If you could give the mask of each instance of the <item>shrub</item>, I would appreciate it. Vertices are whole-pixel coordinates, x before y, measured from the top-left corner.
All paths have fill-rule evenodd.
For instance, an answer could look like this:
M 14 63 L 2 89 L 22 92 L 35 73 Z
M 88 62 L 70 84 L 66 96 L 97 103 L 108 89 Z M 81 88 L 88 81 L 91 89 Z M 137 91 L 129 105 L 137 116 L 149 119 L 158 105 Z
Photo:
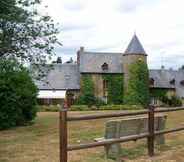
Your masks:
M 42 112 L 58 112 L 61 106 L 60 105 L 58 106 L 52 105 L 46 106 L 42 105 L 44 106 L 38 106 L 39 111 Z
M 72 111 L 83 111 L 98 110 L 139 110 L 143 109 L 143 106 L 139 105 L 105 105 L 98 107 L 92 106 L 94 107 L 89 107 L 86 105 L 72 105 L 70 109 Z
M 182 102 L 181 99 L 176 96 L 171 96 L 170 98 L 166 96 L 162 98 L 162 102 L 168 105 L 169 106 L 175 107 L 180 106 L 182 106 Z
M 143 106 L 139 105 L 105 105 L 107 106 L 102 106 L 101 105 L 100 110 L 139 110 L 143 109 Z
M 88 107 L 97 106 L 95 107 L 100 107 L 101 105 L 105 105 L 105 102 L 101 100 L 101 99 L 94 96 L 90 94 L 84 94 L 86 95 L 82 95 L 75 101 L 74 105 L 87 105 Z
M 69 110 L 74 111 L 87 111 L 92 110 L 86 105 L 72 105 Z
M 37 94 L 37 88 L 31 78 L 27 69 L 25 68 L 16 61 L 14 60 L 9 60 L 1 59 L 0 62 L 0 129 L 4 129 L 20 125 L 24 125 L 26 123 L 31 121 L 35 118 L 37 110 L 36 104 Z

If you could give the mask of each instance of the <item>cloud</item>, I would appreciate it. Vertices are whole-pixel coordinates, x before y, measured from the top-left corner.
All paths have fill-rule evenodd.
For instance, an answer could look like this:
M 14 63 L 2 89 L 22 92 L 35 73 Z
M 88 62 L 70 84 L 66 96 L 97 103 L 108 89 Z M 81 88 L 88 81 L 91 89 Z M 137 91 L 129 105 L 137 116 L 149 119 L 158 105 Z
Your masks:
M 65 9 L 71 11 L 71 12 L 75 11 L 79 11 L 83 9 L 84 9 L 84 5 L 81 0 L 76 1 L 78 0 L 64 0 L 64 3 L 63 4 Z
M 184 23 L 183 19 L 184 15 L 183 9 L 184 1 L 178 0 L 128 0 L 62 0 L 43 0 L 44 4 L 48 5 L 48 14 L 52 16 L 56 22 L 60 22 L 61 26 L 61 32 L 58 37 L 60 42 L 62 42 L 63 46 L 56 49 L 57 55 L 67 59 L 72 56 L 76 57 L 76 52 L 80 46 L 84 46 L 86 50 L 91 51 L 100 52 L 104 51 L 111 52 L 124 52 L 135 30 L 146 51 L 148 54 L 148 62 L 150 68 L 160 68 L 161 64 L 165 62 L 166 67 L 171 67 L 178 68 L 184 61 L 183 53 L 184 49 L 183 45 L 184 43 Z
M 61 26 L 61 31 L 68 32 L 69 31 L 70 32 L 76 30 L 74 31 L 79 30 L 87 30 L 93 28 L 93 26 L 89 24 L 84 25 L 86 24 L 67 24 L 65 25 L 64 23 L 62 28 Z
M 141 8 L 141 7 L 145 7 L 149 8 L 147 7 L 153 7 L 156 3 L 157 5 L 158 0 L 128 0 L 130 1 L 124 0 L 120 0 L 118 5 L 117 8 L 119 11 L 124 12 L 134 12 Z

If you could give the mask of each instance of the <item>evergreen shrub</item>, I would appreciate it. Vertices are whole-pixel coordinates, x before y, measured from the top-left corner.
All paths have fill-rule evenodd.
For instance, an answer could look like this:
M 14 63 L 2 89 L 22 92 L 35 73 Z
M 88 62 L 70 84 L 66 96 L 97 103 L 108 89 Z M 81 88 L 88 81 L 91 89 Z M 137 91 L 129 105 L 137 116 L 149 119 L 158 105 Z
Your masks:
M 16 61 L 14 60 L 10 60 L 0 59 L 0 130 L 5 129 L 16 126 L 23 125 L 33 120 L 36 116 L 37 109 L 36 105 L 37 95 L 38 90 L 29 74 L 28 70 L 21 65 Z

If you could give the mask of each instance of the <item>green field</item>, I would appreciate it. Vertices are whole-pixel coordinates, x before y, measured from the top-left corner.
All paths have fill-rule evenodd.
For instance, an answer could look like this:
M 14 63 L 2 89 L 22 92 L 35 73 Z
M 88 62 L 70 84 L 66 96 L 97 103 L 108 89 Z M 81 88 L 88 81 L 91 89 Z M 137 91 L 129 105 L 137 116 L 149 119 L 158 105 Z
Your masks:
M 40 112 L 33 125 L 22 127 L 15 128 L 8 130 L 0 131 L 0 162 L 59 162 L 59 141 L 58 126 L 59 122 L 58 117 L 58 112 Z M 96 137 L 102 137 L 104 133 L 104 124 L 107 119 L 103 120 L 99 120 L 89 121 L 73 122 L 69 124 L 69 143 L 76 144 L 93 141 Z M 180 162 L 184 162 L 184 137 L 184 132 L 175 133 L 166 135 L 166 145 L 161 147 L 156 146 L 156 156 L 151 160 L 158 162 L 172 160 Z M 149 157 L 147 155 L 146 144 L 146 140 L 139 140 L 141 141 L 124 143 L 122 146 L 124 148 L 122 152 L 122 158 L 126 161 L 135 161 L 139 162 L 141 161 L 145 162 L 149 161 Z M 110 160 L 105 159 L 104 154 L 103 147 L 101 148 L 90 149 L 71 152 L 69 154 L 69 162 L 110 162 Z M 184 111 L 179 112 L 175 112 L 169 113 L 167 123 L 167 127 L 171 127 L 176 126 L 184 123 Z M 105 113 L 101 111 L 95 112 L 89 111 L 87 112 L 70 112 L 69 115 L 72 116 L 84 114 L 101 113 Z

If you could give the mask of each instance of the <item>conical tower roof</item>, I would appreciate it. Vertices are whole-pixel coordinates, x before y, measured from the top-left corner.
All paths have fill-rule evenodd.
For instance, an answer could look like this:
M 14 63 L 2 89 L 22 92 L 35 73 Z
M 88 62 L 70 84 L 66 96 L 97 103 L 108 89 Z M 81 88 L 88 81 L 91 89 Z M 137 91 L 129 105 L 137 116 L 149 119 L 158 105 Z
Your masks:
M 135 33 L 134 35 L 125 52 L 125 54 L 142 54 L 146 55 L 146 53 L 144 49 L 137 36 L 136 35 Z

